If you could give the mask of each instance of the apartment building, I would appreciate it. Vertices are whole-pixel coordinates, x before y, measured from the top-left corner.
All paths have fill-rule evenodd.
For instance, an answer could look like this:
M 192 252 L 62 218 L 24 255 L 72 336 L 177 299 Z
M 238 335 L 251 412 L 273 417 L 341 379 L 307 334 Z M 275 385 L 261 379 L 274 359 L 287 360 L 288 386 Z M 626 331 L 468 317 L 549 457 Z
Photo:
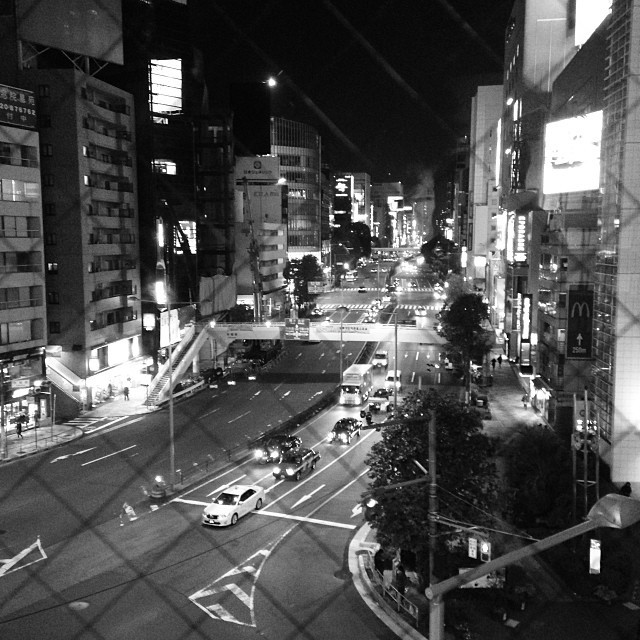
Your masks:
M 47 419 L 50 415 L 50 396 L 44 374 L 44 350 L 46 343 L 46 318 L 44 262 L 44 245 L 39 150 L 40 142 L 37 130 L 35 95 L 25 89 L 0 84 L 0 413 L 0 458 L 6 457 L 6 431 L 13 431 L 18 415 L 27 415 L 31 421 Z

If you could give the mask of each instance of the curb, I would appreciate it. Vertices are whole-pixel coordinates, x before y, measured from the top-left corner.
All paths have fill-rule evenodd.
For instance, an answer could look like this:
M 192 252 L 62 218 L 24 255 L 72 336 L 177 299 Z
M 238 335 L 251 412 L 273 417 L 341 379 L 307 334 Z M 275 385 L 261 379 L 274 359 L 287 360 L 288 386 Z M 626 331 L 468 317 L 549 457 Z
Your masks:
M 362 561 L 362 555 L 370 545 L 364 541 L 372 529 L 366 522 L 356 532 L 349 545 L 348 558 L 349 568 L 355 587 L 363 601 L 380 620 L 394 633 L 400 638 L 415 640 L 426 640 L 424 636 L 402 618 L 385 602 L 379 596 L 372 585 Z

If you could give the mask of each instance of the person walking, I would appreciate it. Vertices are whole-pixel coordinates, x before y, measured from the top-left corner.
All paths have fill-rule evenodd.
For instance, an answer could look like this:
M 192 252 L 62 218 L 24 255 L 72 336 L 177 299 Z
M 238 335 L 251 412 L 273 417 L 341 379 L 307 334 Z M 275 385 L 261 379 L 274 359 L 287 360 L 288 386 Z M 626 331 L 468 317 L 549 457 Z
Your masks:
M 491 362 L 492 370 L 495 371 L 496 364 L 497 362 L 496 358 L 492 358 Z
M 499 367 L 500 369 L 502 365 L 502 355 L 500 354 L 497 359 L 497 360 Z
M 127 401 L 129 400 L 129 387 L 127 386 L 126 385 L 123 389 L 124 400 Z
M 18 416 L 17 420 L 16 421 L 16 431 L 18 438 L 22 438 L 23 440 L 24 436 L 22 434 L 22 416 Z
M 522 400 L 524 408 L 527 409 L 528 407 L 528 397 L 526 393 L 522 396 Z

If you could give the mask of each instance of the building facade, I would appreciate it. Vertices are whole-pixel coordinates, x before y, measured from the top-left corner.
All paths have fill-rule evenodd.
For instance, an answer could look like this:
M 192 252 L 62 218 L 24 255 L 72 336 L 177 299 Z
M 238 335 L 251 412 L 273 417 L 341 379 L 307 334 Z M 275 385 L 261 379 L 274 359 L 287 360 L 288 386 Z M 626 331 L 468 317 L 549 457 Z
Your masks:
M 0 84 L 0 211 L 0 458 L 6 457 L 6 433 L 14 430 L 18 416 L 25 415 L 33 423 L 50 417 L 50 397 L 44 374 L 44 350 L 46 343 L 46 317 L 44 261 L 44 243 L 40 170 L 39 137 L 36 127 L 36 101 L 32 91 Z

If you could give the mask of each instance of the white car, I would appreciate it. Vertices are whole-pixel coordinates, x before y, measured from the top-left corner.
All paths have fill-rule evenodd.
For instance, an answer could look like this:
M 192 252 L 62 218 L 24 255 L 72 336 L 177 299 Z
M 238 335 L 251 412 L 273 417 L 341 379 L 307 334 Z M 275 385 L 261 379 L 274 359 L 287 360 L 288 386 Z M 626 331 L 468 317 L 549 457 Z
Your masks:
M 224 489 L 204 510 L 202 516 L 202 524 L 208 526 L 218 526 L 235 525 L 239 519 L 254 510 L 260 509 L 263 504 L 265 495 L 263 487 L 255 485 L 234 485 Z
M 383 350 L 375 352 L 375 353 L 371 361 L 371 363 L 375 368 L 379 367 L 386 368 L 388 365 L 388 352 Z

